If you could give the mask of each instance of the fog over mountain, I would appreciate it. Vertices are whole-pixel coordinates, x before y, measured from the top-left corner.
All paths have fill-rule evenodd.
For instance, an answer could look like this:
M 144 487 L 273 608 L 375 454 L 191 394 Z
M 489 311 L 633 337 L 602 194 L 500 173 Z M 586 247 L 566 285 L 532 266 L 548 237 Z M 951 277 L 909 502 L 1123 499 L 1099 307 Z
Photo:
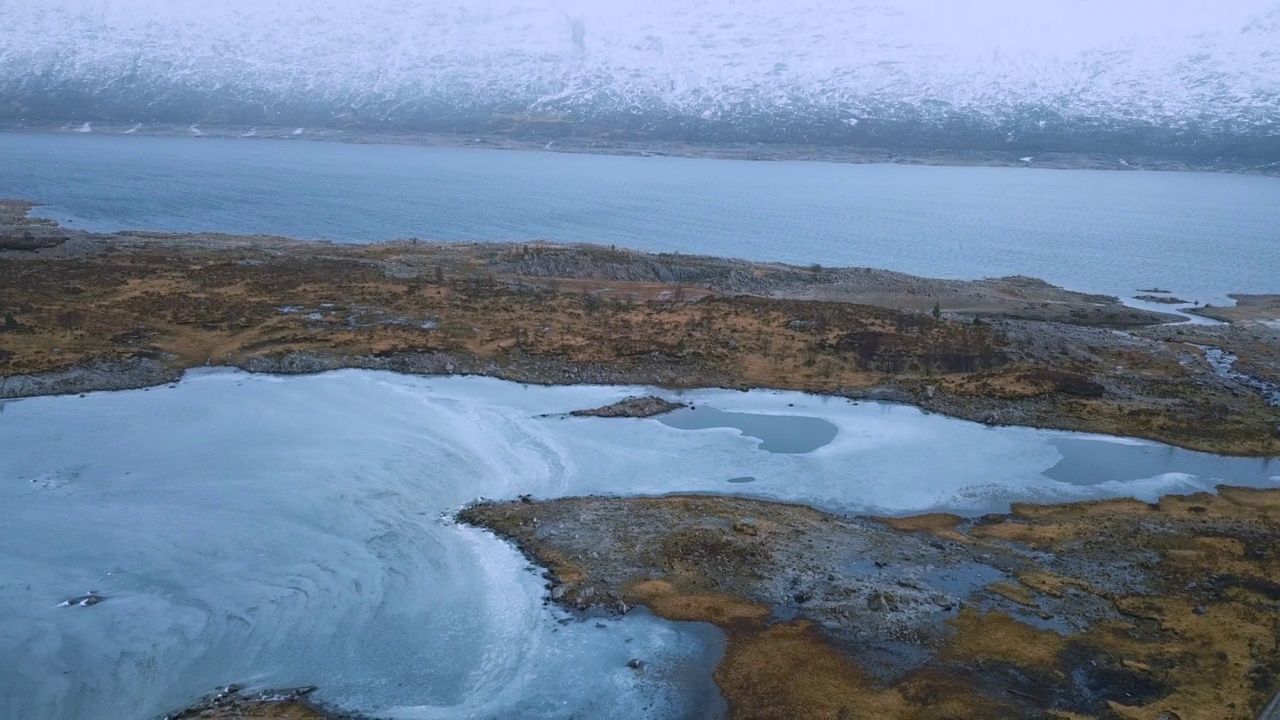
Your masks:
M 580 132 L 662 140 L 796 142 L 893 147 L 1157 153 L 1280 161 L 1280 4 L 1273 0 L 1049 0 L 1032 4 L 1023 0 L 595 0 L 220 0 L 0 0 L 0 120 L 17 123 L 101 121 L 338 127 L 384 130 L 499 131 L 551 136 Z

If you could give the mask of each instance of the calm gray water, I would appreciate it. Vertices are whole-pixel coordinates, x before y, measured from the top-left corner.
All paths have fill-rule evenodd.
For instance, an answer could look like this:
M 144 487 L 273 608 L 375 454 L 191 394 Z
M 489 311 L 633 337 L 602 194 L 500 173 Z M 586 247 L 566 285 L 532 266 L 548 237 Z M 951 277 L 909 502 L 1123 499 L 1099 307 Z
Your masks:
M 358 242 L 413 236 L 438 239 L 587 241 L 635 248 L 829 265 L 873 266 L 938 277 L 971 278 L 1016 274 L 1035 275 L 1069 288 L 1126 296 L 1156 284 L 1192 301 L 1226 303 L 1226 292 L 1280 292 L 1280 179 L 1218 174 L 1038 170 L 1021 168 L 967 168 L 624 157 L 446 148 L 334 144 L 302 141 L 132 137 L 85 134 L 0 134 L 0 195 L 47 202 L 42 212 L 77 227 L 111 231 L 125 229 L 267 233 Z
M 729 417 L 737 427 L 676 428 L 657 420 L 543 417 L 607 404 L 652 388 L 532 387 L 480 378 L 427 378 L 359 371 L 284 378 L 202 370 L 171 388 L 22 400 L 0 403 L 0 717 L 69 720 L 159 716 L 222 684 L 319 685 L 321 700 L 391 718 L 685 717 L 714 712 L 719 701 L 709 676 L 723 643 L 713 630 L 632 614 L 619 621 L 561 623 L 561 613 L 545 605 L 542 584 L 512 548 L 481 532 L 451 524 L 441 516 L 478 497 L 738 491 L 837 511 L 898 514 L 942 510 L 974 515 L 1007 509 L 1012 501 L 1052 501 L 1129 496 L 1152 500 L 1165 493 L 1211 489 L 1219 481 L 1265 487 L 1280 486 L 1280 461 L 1217 458 L 1149 443 L 1024 428 L 992 428 L 896 406 L 776 392 L 696 391 L 677 398 Z M 796 428 L 817 434 L 809 452 L 773 452 L 765 444 L 793 441 Z M 94 607 L 58 607 L 62 601 L 94 589 L 109 598 Z M 640 674 L 625 666 L 632 657 L 647 661 Z

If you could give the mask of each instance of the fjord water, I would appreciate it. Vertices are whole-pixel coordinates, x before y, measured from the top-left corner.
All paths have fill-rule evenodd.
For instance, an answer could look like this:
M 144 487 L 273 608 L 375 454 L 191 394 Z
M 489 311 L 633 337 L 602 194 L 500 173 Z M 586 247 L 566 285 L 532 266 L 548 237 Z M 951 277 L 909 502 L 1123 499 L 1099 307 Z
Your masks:
M 217 370 L 193 373 L 172 388 L 21 400 L 0 405 L 0 714 L 16 718 L 151 717 L 179 707 L 220 684 L 245 683 L 255 688 L 317 683 L 321 700 L 385 717 L 682 717 L 715 714 L 720 705 L 709 675 L 722 649 L 720 635 L 707 626 L 664 622 L 639 611 L 620 620 L 563 622 L 563 613 L 545 605 L 542 582 L 512 548 L 485 533 L 449 522 L 447 514 L 476 497 L 741 492 L 846 512 L 899 513 L 948 510 L 971 515 L 1007 509 L 1009 502 L 1132 496 L 1151 500 L 1166 492 L 1209 489 L 1219 480 L 1268 488 L 1280 484 L 1280 463 L 1205 456 L 1151 443 L 1022 428 L 990 428 L 897 406 L 777 392 L 699 391 L 670 396 L 720 414 L 677 428 L 658 420 L 568 418 L 559 413 L 609 403 L 648 388 L 532 387 L 483 378 L 426 378 L 360 371 L 283 378 Z M 93 589 L 108 599 L 93 607 L 59 607 L 59 602 Z M 788 421 L 818 436 L 800 453 Z M 625 666 L 631 657 L 646 661 L 639 673 Z
M 140 137 L 86 133 L 41 134 L 0 133 L 0 195 L 47 203 L 39 212 L 83 229 L 266 233 L 352 243 L 414 236 L 428 239 L 593 242 L 650 251 L 691 253 L 831 266 L 870 266 L 929 276 L 966 279 L 1018 274 L 1036 276 L 1072 289 L 1129 297 L 1155 284 L 1200 303 L 1228 304 L 1226 293 L 1276 293 L 1275 269 L 1280 267 L 1280 178 L 1228 174 L 874 165 L 605 156 L 460 148 L 360 145 L 282 140 Z

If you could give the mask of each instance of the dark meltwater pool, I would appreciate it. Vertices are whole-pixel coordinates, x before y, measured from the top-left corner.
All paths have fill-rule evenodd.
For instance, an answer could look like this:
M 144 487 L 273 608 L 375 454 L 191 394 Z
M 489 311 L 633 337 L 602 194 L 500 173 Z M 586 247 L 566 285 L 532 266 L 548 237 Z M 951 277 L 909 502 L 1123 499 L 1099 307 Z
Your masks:
M 759 449 L 769 452 L 784 454 L 807 453 L 828 445 L 838 434 L 837 426 L 821 418 L 791 415 L 773 415 L 729 412 L 707 407 L 696 407 L 678 410 L 658 417 L 662 423 L 675 428 L 687 430 L 700 430 L 721 428 L 737 430 L 741 435 L 760 440 Z M 729 482 L 752 481 L 737 477 Z

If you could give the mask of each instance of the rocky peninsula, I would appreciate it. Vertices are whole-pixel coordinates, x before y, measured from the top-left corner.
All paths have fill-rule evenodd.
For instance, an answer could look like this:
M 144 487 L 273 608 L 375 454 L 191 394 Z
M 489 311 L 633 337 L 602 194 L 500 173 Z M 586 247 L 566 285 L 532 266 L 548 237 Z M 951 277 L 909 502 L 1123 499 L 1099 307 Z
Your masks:
M 475 505 L 461 512 L 461 520 L 493 530 L 550 570 L 549 597 L 568 606 L 621 612 L 642 603 L 666 619 L 714 623 L 726 633 L 729 648 L 714 675 L 734 718 L 1156 718 L 1253 720 L 1280 686 L 1280 553 L 1280 491 L 1222 488 L 1215 494 L 1165 497 L 1155 504 L 1125 500 L 1050 506 L 1015 505 L 1011 514 L 968 519 L 942 514 L 903 518 L 838 517 L 800 506 L 727 497 L 585 498 Z

